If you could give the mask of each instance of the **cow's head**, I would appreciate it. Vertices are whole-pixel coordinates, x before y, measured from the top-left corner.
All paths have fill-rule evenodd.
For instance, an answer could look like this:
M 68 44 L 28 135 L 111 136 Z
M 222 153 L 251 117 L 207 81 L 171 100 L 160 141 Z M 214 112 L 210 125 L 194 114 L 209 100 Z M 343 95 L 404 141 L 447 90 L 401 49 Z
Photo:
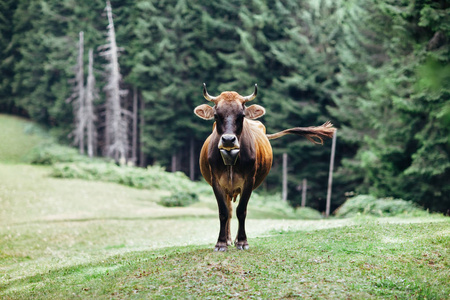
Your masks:
M 225 164 L 228 165 L 233 165 L 237 158 L 240 148 L 240 139 L 244 124 L 244 118 L 257 119 L 265 114 L 265 109 L 258 105 L 252 105 L 248 107 L 245 104 L 255 98 L 257 94 L 257 86 L 255 83 L 255 90 L 250 96 L 242 96 L 235 92 L 223 92 L 218 96 L 215 97 L 208 94 L 205 83 L 203 85 L 203 95 L 205 99 L 214 103 L 214 107 L 204 104 L 195 108 L 194 112 L 200 118 L 208 120 L 215 119 L 215 127 L 218 134 L 220 136 L 218 146 Z

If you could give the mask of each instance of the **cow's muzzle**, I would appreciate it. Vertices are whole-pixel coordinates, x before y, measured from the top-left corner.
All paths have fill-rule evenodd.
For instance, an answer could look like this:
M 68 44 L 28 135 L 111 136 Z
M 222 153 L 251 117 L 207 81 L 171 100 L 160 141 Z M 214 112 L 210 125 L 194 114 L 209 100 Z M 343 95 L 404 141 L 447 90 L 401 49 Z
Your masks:
M 223 161 L 225 165 L 235 165 L 240 149 L 236 149 L 230 150 L 220 149 L 220 153 L 222 157 Z
M 225 165 L 235 165 L 240 150 L 240 146 L 237 137 L 233 134 L 224 134 L 220 139 L 218 147 L 220 151 L 223 161 Z

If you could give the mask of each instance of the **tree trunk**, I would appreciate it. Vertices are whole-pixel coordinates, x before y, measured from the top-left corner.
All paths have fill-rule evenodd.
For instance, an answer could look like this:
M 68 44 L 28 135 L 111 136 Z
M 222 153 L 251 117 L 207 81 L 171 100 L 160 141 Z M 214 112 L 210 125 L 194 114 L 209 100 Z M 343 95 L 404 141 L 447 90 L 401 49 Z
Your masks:
M 85 94 L 84 85 L 84 64 L 83 60 L 84 52 L 84 33 L 80 31 L 79 53 L 78 62 L 79 68 L 77 77 L 78 85 L 78 89 L 80 97 L 79 98 L 79 112 L 78 110 L 79 118 L 78 130 L 79 146 L 79 150 L 80 154 L 84 154 L 84 123 L 85 117 L 84 98 Z
M 109 62 L 107 66 L 108 76 L 108 82 L 104 89 L 107 91 L 106 108 L 106 119 L 107 121 L 105 130 L 107 135 L 107 154 L 118 162 L 124 163 L 126 160 L 129 147 L 128 142 L 128 128 L 127 117 L 131 114 L 121 107 L 121 98 L 128 92 L 120 89 L 121 76 L 119 71 L 118 56 L 119 49 L 117 46 L 111 6 L 109 0 L 107 2 L 106 10 L 109 24 L 108 27 L 108 44 L 100 48 L 106 49 L 100 54 L 106 57 Z
M 84 55 L 84 34 L 81 30 L 79 33 L 79 42 L 78 55 L 76 69 L 76 74 L 75 79 L 76 85 L 71 96 L 67 101 L 72 101 L 74 116 L 74 129 L 72 135 L 74 138 L 74 145 L 78 145 L 80 154 L 84 154 L 84 140 L 85 118 L 85 100 L 84 77 L 83 57 Z
M 111 109 L 110 109 L 108 104 L 108 100 L 105 101 L 107 101 L 105 104 L 105 117 L 104 136 L 103 155 L 104 156 L 109 156 L 108 150 L 111 143 L 111 140 L 110 135 L 111 137 L 110 131 L 111 115 Z M 108 97 L 107 94 L 106 97 Z
M 95 77 L 93 73 L 93 49 L 89 49 L 89 55 L 88 74 L 86 92 L 86 116 L 87 138 L 87 148 L 88 156 L 92 158 L 94 156 L 96 147 L 96 140 L 97 136 L 96 131 L 95 124 L 96 117 L 95 117 L 93 101 L 98 98 L 98 94 L 95 87 Z

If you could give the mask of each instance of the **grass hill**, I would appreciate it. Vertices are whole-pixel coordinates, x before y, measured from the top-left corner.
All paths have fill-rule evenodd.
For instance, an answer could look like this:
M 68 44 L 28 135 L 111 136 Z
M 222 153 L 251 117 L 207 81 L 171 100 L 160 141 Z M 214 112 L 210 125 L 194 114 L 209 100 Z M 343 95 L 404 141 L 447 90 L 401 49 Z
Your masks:
M 0 299 L 101 299 L 122 298 L 159 299 L 280 298 L 365 299 L 369 298 L 432 299 L 445 299 L 450 297 L 450 219 L 440 216 L 380 218 L 362 216 L 346 219 L 298 220 L 296 215 L 262 196 L 255 196 L 250 202 L 247 225 L 250 247 L 250 251 L 238 251 L 231 247 L 227 253 L 212 252 L 218 234 L 219 222 L 214 198 L 200 187 L 178 184 L 186 188 L 195 188 L 200 196 L 200 201 L 188 207 L 166 207 L 159 204 L 162 197 L 170 195 L 172 191 L 162 188 L 134 188 L 111 181 L 55 178 L 51 176 L 54 166 L 24 164 L 22 158 L 35 146 L 47 140 L 46 134 L 27 121 L 7 116 L 0 116 L 2 136 L 10 145 L 0 147 Z M 231 230 L 236 233 L 237 223 L 234 217 Z M 171 178 L 182 181 L 182 176 Z M 76 169 L 77 163 L 70 168 Z

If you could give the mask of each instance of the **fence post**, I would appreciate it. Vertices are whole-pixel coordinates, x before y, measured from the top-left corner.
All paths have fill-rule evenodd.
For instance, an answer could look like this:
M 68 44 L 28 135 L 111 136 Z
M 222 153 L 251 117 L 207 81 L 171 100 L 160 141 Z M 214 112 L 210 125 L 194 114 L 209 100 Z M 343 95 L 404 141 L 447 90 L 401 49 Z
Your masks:
M 336 131 L 333 136 L 330 163 L 329 173 L 328 182 L 328 186 L 326 204 L 326 216 L 328 219 L 330 212 L 331 197 L 332 187 L 332 176 L 334 165 L 335 152 L 336 142 L 337 131 Z
M 283 153 L 283 167 L 282 174 L 283 172 L 282 181 L 282 199 L 285 203 L 287 200 L 287 162 L 288 158 L 287 153 Z
M 302 194 L 301 203 L 301 207 L 305 207 L 306 203 L 307 184 L 307 179 L 303 179 L 302 182 Z

